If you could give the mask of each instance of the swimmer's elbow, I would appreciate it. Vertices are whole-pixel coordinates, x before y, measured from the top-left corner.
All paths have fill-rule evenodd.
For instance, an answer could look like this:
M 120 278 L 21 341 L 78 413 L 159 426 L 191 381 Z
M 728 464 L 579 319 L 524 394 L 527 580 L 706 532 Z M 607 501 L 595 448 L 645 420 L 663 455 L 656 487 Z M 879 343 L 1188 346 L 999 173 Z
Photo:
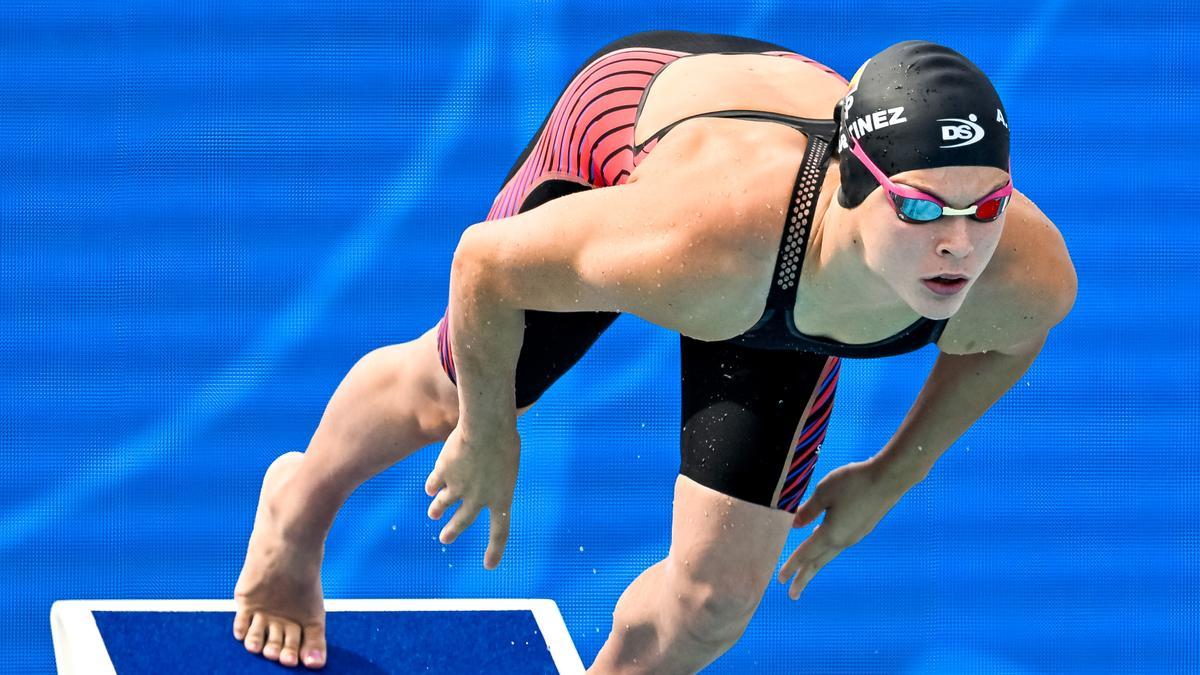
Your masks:
M 477 296 L 481 289 L 495 288 L 492 278 L 496 272 L 495 263 L 481 234 L 477 225 L 472 225 L 463 232 L 455 249 L 452 260 L 450 278 L 452 293 L 470 289 L 470 295 Z
M 1065 268 L 1065 276 L 1063 288 L 1059 295 L 1058 321 L 1060 321 L 1068 315 L 1074 307 L 1078 291 L 1078 278 L 1074 267 L 1068 258 Z
M 487 301 L 522 309 L 545 311 L 616 311 L 613 300 L 602 285 L 588 283 L 581 273 L 581 262 L 587 247 L 577 228 L 546 229 L 544 217 L 552 210 L 535 209 L 506 219 L 480 222 L 463 232 L 455 252 L 451 277 L 472 286 L 476 298 L 486 296 Z

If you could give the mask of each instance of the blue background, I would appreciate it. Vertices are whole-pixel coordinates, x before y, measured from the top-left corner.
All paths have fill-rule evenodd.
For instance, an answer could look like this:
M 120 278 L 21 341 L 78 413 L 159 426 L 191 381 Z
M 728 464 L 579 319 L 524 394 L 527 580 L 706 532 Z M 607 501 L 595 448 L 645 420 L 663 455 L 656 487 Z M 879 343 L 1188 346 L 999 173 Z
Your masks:
M 1196 672 L 1200 667 L 1200 460 L 1197 456 L 1198 369 L 1196 174 L 1200 8 L 1188 2 L 1011 2 L 1003 4 L 840 2 L 653 2 L 273 2 L 7 2 L 0 6 L 0 568 L 0 669 L 31 673 L 52 668 L 48 607 L 59 598 L 229 598 L 244 551 L 261 474 L 275 455 L 305 446 L 334 388 L 358 358 L 373 348 L 414 338 L 438 320 L 447 296 L 448 266 L 459 232 L 484 216 L 503 178 L 582 59 L 609 40 L 637 30 L 668 28 L 739 34 L 778 42 L 850 75 L 865 58 L 899 39 L 928 38 L 962 50 L 991 75 L 1010 112 L 1016 183 L 1055 221 L 1067 241 L 1081 280 L 1077 304 L 1033 367 L 866 539 L 827 565 L 796 603 L 773 584 L 743 639 L 710 668 L 714 673 L 889 673 Z M 478 523 L 450 548 L 439 544 L 422 486 L 440 447 L 432 445 L 360 488 L 337 521 L 327 550 L 324 584 L 329 597 L 548 597 L 557 601 L 586 664 L 608 634 L 613 604 L 632 578 L 667 553 L 673 480 L 678 466 L 678 351 L 676 335 L 627 315 L 520 422 L 524 450 L 510 542 L 500 570 L 481 569 L 487 530 Z M 817 475 L 878 452 L 900 422 L 936 356 L 930 348 L 894 359 L 845 362 Z M 795 530 L 787 554 L 809 533 Z

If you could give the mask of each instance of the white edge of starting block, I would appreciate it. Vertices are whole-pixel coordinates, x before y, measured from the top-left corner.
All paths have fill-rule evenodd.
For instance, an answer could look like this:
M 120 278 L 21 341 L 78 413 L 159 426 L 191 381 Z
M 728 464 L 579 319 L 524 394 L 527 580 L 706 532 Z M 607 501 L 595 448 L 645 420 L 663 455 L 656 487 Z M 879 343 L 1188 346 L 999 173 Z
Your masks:
M 50 614 L 53 646 L 57 670 L 60 675 L 77 673 L 94 672 L 98 675 L 115 675 L 115 670 L 102 639 L 92 612 L 93 604 L 86 601 L 55 601 L 52 606 Z
M 52 604 L 50 616 L 55 657 L 59 674 L 84 673 L 103 675 L 115 674 L 115 670 L 99 632 L 93 613 L 98 611 L 149 612 L 235 612 L 236 606 L 234 600 L 60 600 Z M 532 612 L 558 671 L 566 675 L 580 675 L 586 671 L 555 602 L 547 599 L 332 599 L 325 601 L 326 612 L 467 611 L 499 611 L 528 610 Z

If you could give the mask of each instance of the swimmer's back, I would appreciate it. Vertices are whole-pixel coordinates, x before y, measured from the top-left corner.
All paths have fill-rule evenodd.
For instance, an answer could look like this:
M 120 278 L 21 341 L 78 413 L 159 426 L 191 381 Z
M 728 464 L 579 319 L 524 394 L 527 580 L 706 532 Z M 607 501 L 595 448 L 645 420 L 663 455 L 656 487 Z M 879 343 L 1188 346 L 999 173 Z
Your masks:
M 847 84 L 844 79 L 817 63 L 794 58 L 760 54 L 695 54 L 679 58 L 667 64 L 656 73 L 644 96 L 634 129 L 634 143 L 640 144 L 657 131 L 688 116 L 711 111 L 736 109 L 764 111 L 815 119 L 829 119 L 836 103 L 845 92 Z

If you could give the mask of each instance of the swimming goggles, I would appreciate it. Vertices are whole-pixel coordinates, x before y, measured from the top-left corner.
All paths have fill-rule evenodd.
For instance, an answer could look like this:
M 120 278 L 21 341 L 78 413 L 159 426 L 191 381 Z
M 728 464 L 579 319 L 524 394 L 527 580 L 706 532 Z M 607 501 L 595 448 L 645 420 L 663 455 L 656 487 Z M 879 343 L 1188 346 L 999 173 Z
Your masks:
M 935 221 L 945 215 L 955 216 L 966 215 L 979 222 L 993 222 L 1002 214 L 1010 199 L 1013 188 L 1011 179 L 1006 185 L 984 197 L 968 208 L 964 209 L 951 208 L 938 198 L 916 189 L 893 183 L 870 159 L 861 148 L 857 139 L 853 139 L 849 149 L 869 171 L 888 194 L 890 202 L 901 221 L 912 223 L 923 223 Z

